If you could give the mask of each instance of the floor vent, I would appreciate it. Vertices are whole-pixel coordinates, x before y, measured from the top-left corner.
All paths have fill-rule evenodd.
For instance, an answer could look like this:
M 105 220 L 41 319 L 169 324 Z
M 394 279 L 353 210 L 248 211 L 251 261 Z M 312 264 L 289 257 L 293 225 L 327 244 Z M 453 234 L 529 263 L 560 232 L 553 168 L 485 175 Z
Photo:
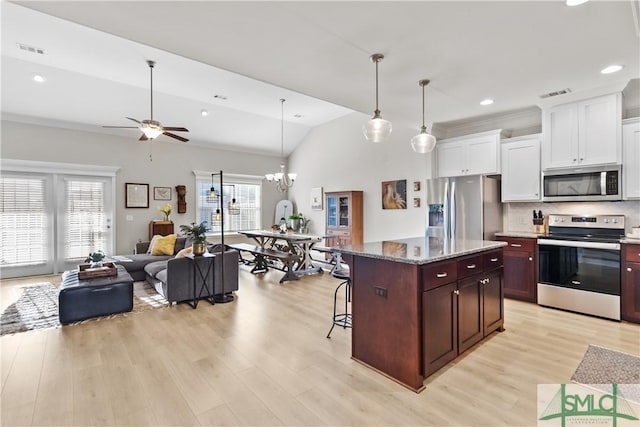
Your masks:
M 34 53 L 43 54 L 45 53 L 44 49 L 39 48 L 28 45 L 21 43 L 17 43 L 17 45 L 19 49 Z
M 571 89 L 567 88 L 565 89 L 564 89 L 548 93 L 540 95 L 540 98 L 545 99 L 551 97 L 562 95 L 569 93 L 571 93 Z

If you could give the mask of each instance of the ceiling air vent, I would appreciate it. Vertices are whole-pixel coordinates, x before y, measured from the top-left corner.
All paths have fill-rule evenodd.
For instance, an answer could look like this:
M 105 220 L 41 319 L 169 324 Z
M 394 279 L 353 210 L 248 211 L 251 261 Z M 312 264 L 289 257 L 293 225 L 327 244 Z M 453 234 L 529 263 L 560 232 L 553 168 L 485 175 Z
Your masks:
M 569 93 L 571 93 L 571 89 L 567 88 L 565 89 L 564 89 L 548 93 L 540 95 L 540 98 L 545 99 L 551 97 L 562 95 Z
M 44 49 L 35 47 L 21 43 L 17 43 L 17 45 L 19 49 L 33 53 L 44 54 Z

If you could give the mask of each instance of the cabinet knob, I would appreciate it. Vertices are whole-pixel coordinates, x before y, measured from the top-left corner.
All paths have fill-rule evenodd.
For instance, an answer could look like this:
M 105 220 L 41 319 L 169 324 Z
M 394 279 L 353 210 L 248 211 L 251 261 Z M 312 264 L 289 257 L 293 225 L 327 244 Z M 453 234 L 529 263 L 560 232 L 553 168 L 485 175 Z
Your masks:
M 454 290 L 454 294 L 457 295 L 459 295 L 459 290 L 455 289 L 457 290 Z
M 533 261 L 533 258 L 531 257 L 529 257 L 529 261 Z
M 571 161 L 575 162 L 578 160 L 575 158 Z
M 581 162 L 585 159 L 582 158 L 580 158 L 580 162 Z
M 629 272 L 633 271 L 632 270 L 629 266 L 626 270 Z

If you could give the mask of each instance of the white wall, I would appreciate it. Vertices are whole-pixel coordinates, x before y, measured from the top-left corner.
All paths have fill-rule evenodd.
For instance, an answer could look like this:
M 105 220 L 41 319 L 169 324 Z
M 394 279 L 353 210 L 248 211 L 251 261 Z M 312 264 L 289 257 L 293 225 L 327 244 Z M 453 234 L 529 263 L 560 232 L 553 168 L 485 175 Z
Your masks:
M 171 187 L 173 211 L 171 218 L 178 233 L 180 225 L 195 221 L 195 177 L 192 170 L 215 171 L 223 170 L 225 174 L 236 174 L 261 175 L 279 169 L 280 159 L 276 157 L 210 149 L 188 143 L 172 142 L 160 137 L 152 143 L 137 142 L 136 137 L 127 138 L 81 131 L 39 126 L 2 120 L 2 158 L 11 159 L 116 166 L 120 168 L 116 175 L 115 225 L 116 229 L 116 252 L 120 254 L 131 253 L 137 240 L 148 240 L 148 225 L 150 221 L 162 219 L 162 214 L 155 209 L 168 202 L 153 200 L 153 186 Z M 148 183 L 150 187 L 149 209 L 125 208 L 125 182 Z M 265 183 L 263 187 L 263 228 L 272 225 L 276 201 L 287 198 Z M 187 185 L 187 213 L 178 215 L 175 185 Z M 132 221 L 125 221 L 126 215 L 134 216 Z M 150 148 L 153 156 L 153 161 L 149 160 Z
M 294 202 L 297 211 L 312 219 L 310 227 L 312 233 L 324 234 L 326 210 L 313 212 L 310 208 L 310 192 L 312 187 L 323 187 L 323 191 L 364 190 L 364 242 L 400 238 L 422 236 L 425 230 L 424 183 L 430 172 L 431 155 L 415 154 L 411 148 L 409 141 L 420 130 L 394 128 L 390 138 L 384 142 L 375 144 L 366 141 L 362 133 L 362 125 L 371 117 L 358 113 L 354 113 L 313 129 L 289 158 L 290 171 L 299 174 L 295 184 L 289 191 L 290 200 Z M 407 179 L 407 210 L 383 210 L 381 203 L 381 181 Z M 413 181 L 421 181 L 421 191 L 413 192 Z M 421 208 L 413 208 L 413 197 L 421 198 Z

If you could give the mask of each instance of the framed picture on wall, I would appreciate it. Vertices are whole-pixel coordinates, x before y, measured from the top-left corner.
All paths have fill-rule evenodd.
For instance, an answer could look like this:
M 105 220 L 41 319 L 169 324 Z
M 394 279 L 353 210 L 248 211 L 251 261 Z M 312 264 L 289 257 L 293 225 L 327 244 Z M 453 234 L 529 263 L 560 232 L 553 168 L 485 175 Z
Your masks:
M 125 208 L 149 208 L 149 184 L 133 183 L 125 183 Z
M 171 187 L 154 187 L 154 200 L 167 200 L 165 201 L 171 200 L 172 196 L 172 191 Z
M 323 208 L 323 188 L 321 187 L 316 187 L 318 188 L 313 188 L 312 187 L 310 196 L 311 204 L 311 209 L 314 210 L 322 210 Z
M 407 209 L 406 203 L 407 197 L 406 193 L 407 180 L 402 180 L 386 181 L 382 182 L 382 209 Z

